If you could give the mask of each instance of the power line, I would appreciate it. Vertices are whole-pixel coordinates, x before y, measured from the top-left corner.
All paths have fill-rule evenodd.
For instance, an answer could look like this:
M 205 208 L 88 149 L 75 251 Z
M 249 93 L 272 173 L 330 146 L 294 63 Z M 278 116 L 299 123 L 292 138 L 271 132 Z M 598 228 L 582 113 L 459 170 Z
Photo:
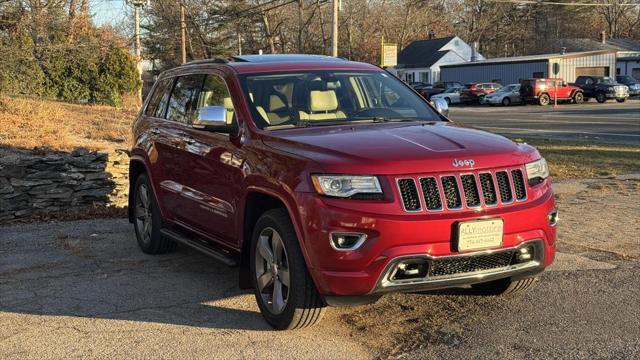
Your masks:
M 527 0 L 485 0 L 489 2 L 508 3 L 526 5 L 526 4 L 535 5 L 542 5 L 565 6 L 582 6 L 605 7 L 615 6 L 626 7 L 635 7 L 640 6 L 640 3 L 634 3 L 636 4 L 628 3 L 625 4 L 595 3 L 564 2 L 549 1 Z

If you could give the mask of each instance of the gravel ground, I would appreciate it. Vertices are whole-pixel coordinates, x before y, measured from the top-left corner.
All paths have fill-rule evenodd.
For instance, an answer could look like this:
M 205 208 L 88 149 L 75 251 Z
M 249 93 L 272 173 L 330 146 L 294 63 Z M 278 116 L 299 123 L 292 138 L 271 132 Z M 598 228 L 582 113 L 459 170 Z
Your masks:
M 138 250 L 130 225 L 124 220 L 93 220 L 0 227 L 0 358 L 183 358 L 187 355 L 194 358 L 425 358 L 639 358 L 640 351 L 640 311 L 639 246 L 640 182 L 633 176 L 628 180 L 585 180 L 556 184 L 562 219 L 557 260 L 530 292 L 509 298 L 474 296 L 465 288 L 428 293 L 388 295 L 372 306 L 331 309 L 318 327 L 296 332 L 274 332 L 262 321 L 252 294 L 236 288 L 237 270 L 230 269 L 188 249 L 161 256 L 146 256 Z

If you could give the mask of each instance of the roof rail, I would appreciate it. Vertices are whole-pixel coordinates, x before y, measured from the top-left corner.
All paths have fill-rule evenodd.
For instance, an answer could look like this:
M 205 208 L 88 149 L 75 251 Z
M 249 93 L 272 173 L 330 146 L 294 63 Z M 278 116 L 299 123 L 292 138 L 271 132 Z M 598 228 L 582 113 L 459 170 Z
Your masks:
M 209 59 L 203 59 L 193 60 L 186 63 L 184 65 L 202 64 L 211 63 L 227 63 L 230 61 L 224 58 L 211 58 Z

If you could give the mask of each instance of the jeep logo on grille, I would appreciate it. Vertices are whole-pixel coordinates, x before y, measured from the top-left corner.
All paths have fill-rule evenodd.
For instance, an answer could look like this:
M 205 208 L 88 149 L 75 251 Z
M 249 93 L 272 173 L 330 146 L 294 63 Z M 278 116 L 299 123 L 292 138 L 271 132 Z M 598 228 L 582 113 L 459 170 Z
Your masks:
M 476 162 L 472 159 L 468 159 L 462 160 L 454 159 L 453 162 L 453 166 L 456 167 L 463 167 L 461 166 L 473 167 L 475 163 Z

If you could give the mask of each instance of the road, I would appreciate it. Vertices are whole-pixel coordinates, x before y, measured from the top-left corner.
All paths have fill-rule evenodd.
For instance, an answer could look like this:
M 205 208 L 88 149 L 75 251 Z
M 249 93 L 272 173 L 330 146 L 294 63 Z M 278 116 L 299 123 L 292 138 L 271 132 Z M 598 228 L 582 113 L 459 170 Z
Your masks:
M 599 104 L 593 101 L 579 105 L 571 104 L 563 104 L 555 108 L 548 106 L 544 107 L 535 105 L 518 105 L 506 107 L 497 106 L 493 107 L 485 106 L 451 106 L 450 111 L 450 118 L 459 123 L 512 137 L 544 138 L 568 140 L 584 140 L 592 142 L 597 142 L 636 145 L 640 145 L 640 100 L 633 99 L 621 104 L 611 101 L 604 104 Z
M 236 287 L 237 270 L 228 268 L 188 249 L 161 256 L 150 256 L 139 252 L 130 224 L 122 219 L 0 226 L 0 358 L 40 359 L 57 358 L 221 358 L 265 358 L 362 359 L 383 357 L 406 358 L 640 358 L 640 276 L 640 248 L 637 235 L 640 230 L 640 178 L 639 174 L 634 180 L 583 180 L 556 184 L 562 219 L 556 261 L 531 291 L 514 297 L 502 298 L 474 296 L 465 288 L 429 293 L 385 295 L 377 304 L 360 307 L 330 309 L 320 325 L 303 331 L 273 332 L 261 318 L 252 294 Z M 604 213 L 616 215 L 605 220 Z

